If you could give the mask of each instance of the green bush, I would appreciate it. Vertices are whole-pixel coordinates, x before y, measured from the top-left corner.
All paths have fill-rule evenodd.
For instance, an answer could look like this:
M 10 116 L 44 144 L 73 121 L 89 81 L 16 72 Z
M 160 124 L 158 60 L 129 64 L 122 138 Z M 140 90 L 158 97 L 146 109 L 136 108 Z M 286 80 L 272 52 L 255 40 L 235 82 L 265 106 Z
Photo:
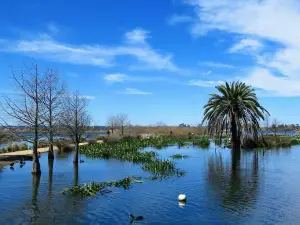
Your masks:
M 28 149 L 28 145 L 25 143 L 24 143 L 20 145 L 20 150 L 27 150 Z

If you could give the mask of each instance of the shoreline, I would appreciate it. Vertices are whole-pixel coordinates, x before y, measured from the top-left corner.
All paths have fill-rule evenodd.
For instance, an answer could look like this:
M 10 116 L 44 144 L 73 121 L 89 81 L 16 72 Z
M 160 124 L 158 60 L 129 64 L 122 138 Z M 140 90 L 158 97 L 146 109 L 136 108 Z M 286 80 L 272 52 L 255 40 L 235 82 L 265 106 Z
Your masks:
M 25 158 L 32 157 L 33 151 L 34 150 L 30 149 L 28 150 L 23 150 L 12 152 L 4 153 L 0 153 L 0 169 L 1 169 L 13 162 L 17 162 L 21 160 L 20 159 L 18 160 L 15 159 L 24 157 Z M 42 148 L 38 148 L 38 152 L 41 154 L 45 153 L 49 151 L 49 147 L 44 147 Z M 82 146 L 90 144 L 87 142 L 84 142 L 79 144 L 79 146 Z M 58 151 L 58 149 L 55 145 L 53 151 L 56 152 Z M 97 141 L 97 143 L 101 143 L 104 141 Z M 75 146 L 72 144 L 70 144 L 70 146 Z M 11 158 L 12 158 L 12 160 L 8 160 Z

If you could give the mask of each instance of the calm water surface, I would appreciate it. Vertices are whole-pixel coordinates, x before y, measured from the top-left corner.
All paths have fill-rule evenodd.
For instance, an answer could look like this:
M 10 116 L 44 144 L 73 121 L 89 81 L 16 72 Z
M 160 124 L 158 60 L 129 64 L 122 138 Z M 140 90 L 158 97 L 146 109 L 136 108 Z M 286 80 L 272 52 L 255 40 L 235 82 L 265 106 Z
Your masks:
M 40 178 L 31 176 L 31 162 L 27 162 L 23 169 L 17 164 L 14 171 L 6 168 L 0 172 L 0 224 L 129 224 L 128 213 L 145 216 L 145 220 L 135 224 L 300 224 L 300 145 L 290 148 L 255 152 L 243 151 L 240 162 L 232 161 L 230 149 L 212 148 L 206 150 L 192 147 L 184 148 L 171 147 L 158 151 L 161 157 L 168 158 L 172 155 L 178 153 L 189 155 L 190 159 L 177 160 L 177 166 L 187 172 L 186 176 L 160 181 L 147 181 L 143 184 L 135 184 L 130 190 L 114 189 L 112 193 L 85 199 L 58 194 L 66 187 L 91 181 L 108 181 L 134 175 L 149 176 L 149 174 L 142 171 L 139 165 L 113 160 L 88 159 L 83 157 L 86 162 L 74 168 L 72 161 L 72 154 L 66 155 L 57 155 L 53 165 L 48 163 L 46 153 L 41 158 L 42 174 Z M 188 200 L 185 206 L 179 206 L 177 199 L 179 193 L 187 193 Z M 232 170 L 233 166 L 236 170 Z

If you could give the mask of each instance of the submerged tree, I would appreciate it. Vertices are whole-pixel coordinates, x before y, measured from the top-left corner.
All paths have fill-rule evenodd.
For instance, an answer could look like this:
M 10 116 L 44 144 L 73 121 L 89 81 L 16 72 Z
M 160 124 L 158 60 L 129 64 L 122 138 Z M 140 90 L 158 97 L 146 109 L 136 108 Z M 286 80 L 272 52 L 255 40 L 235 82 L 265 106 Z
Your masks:
M 72 96 L 67 96 L 63 107 L 63 111 L 60 115 L 60 125 L 63 133 L 70 137 L 75 146 L 74 163 L 78 163 L 79 144 L 81 140 L 83 135 L 88 128 L 90 124 L 90 117 L 87 112 L 87 105 L 88 103 L 85 97 L 80 95 L 78 91 L 71 95 Z
M 41 103 L 44 108 L 45 112 L 42 118 L 45 122 L 43 127 L 47 135 L 49 145 L 48 160 L 54 160 L 53 146 L 54 136 L 57 132 L 58 123 L 58 119 L 61 113 L 62 109 L 62 105 L 65 95 L 65 89 L 64 85 L 60 83 L 57 71 L 50 69 L 46 71 L 42 86 L 44 94 Z
M 32 173 L 37 174 L 41 173 L 38 152 L 38 144 L 40 129 L 43 122 L 41 120 L 41 116 L 43 113 L 40 103 L 43 97 L 42 84 L 42 74 L 35 63 L 30 66 L 25 66 L 25 69 L 22 69 L 17 72 L 13 70 L 12 77 L 13 81 L 16 88 L 16 93 L 17 95 L 13 97 L 7 96 L 4 97 L 5 101 L 2 105 L 2 109 L 8 118 L 2 118 L 2 121 L 12 134 L 18 138 L 33 144 L 33 162 Z M 28 128 L 33 131 L 33 137 L 23 136 L 18 132 L 18 127 L 20 126 Z M 8 121 L 12 123 L 17 126 L 12 126 Z
M 259 104 L 258 100 L 253 88 L 241 82 L 224 83 L 224 85 L 220 85 L 216 87 L 220 94 L 212 94 L 208 102 L 204 107 L 204 117 L 203 122 L 207 121 L 209 134 L 221 138 L 225 130 L 226 133 L 230 128 L 231 136 L 232 148 L 234 152 L 240 153 L 241 139 L 245 136 L 250 135 L 254 138 L 257 139 L 260 130 L 259 121 L 260 119 L 264 119 L 264 113 L 269 113 L 264 107 Z

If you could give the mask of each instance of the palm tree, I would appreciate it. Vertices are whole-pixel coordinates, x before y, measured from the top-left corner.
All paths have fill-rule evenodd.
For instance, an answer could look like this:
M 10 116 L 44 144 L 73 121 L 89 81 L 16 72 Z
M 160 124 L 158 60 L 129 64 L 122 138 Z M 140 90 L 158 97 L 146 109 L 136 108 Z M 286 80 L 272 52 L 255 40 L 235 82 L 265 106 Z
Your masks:
M 209 134 L 222 138 L 223 133 L 228 131 L 230 128 L 231 134 L 231 138 L 232 148 L 234 152 L 240 152 L 241 140 L 244 136 L 249 135 L 256 139 L 257 139 L 260 127 L 259 124 L 259 120 L 264 118 L 264 113 L 269 114 L 267 110 L 259 104 L 257 97 L 253 88 L 242 82 L 225 83 L 216 87 L 220 94 L 212 94 L 208 102 L 204 107 L 204 116 L 203 123 L 207 121 L 208 123 L 208 130 Z

